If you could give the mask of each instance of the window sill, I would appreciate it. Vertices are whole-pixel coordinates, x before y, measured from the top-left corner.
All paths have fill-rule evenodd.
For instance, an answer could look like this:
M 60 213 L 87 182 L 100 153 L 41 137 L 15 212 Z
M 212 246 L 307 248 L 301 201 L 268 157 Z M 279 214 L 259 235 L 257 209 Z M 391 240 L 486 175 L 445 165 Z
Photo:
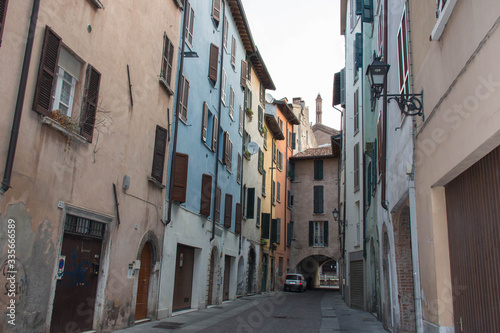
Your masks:
M 104 9 L 104 5 L 99 1 L 101 0 L 89 0 L 89 2 L 96 6 L 99 9 Z
M 431 34 L 430 38 L 433 42 L 439 40 L 451 15 L 457 0 L 448 0 L 439 16 L 439 17 L 435 25 Z
M 174 1 L 179 8 L 179 9 L 183 10 L 184 8 L 184 7 L 181 0 L 174 0 Z
M 160 182 L 154 178 L 150 176 L 147 177 L 147 178 L 149 182 L 150 182 L 155 186 L 159 187 L 161 189 L 165 189 L 163 188 L 167 187 Z
M 44 116 L 42 120 L 42 124 L 45 124 L 54 129 L 60 132 L 69 139 L 75 140 L 81 143 L 87 143 L 88 141 L 81 135 L 60 125 L 60 124 L 47 116 Z
M 166 90 L 167 92 L 170 96 L 174 95 L 174 92 L 170 87 L 166 81 L 163 77 L 159 77 L 159 81 Z

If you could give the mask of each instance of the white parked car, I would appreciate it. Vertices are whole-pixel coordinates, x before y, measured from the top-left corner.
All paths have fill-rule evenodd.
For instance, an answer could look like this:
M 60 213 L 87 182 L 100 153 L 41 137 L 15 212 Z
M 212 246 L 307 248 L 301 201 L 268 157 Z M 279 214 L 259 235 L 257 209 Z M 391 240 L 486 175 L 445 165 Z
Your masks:
M 291 273 L 286 275 L 286 278 L 284 286 L 284 290 L 287 291 L 295 290 L 300 291 L 302 292 L 306 290 L 307 284 L 306 280 L 302 274 Z

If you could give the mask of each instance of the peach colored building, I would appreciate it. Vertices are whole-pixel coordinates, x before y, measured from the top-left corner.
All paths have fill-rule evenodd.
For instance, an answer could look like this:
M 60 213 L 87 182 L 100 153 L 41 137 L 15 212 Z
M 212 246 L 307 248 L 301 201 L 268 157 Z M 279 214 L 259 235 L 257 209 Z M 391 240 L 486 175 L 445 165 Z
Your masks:
M 16 332 L 76 331 L 110 331 L 133 325 L 137 321 L 156 318 L 164 225 L 163 220 L 164 189 L 172 113 L 173 109 L 182 3 L 177 1 L 120 4 L 106 0 L 94 0 L 71 2 L 60 0 L 38 1 L 9 1 L 0 18 L 2 32 L 0 53 L 0 97 L 3 107 L 0 124 L 0 164 L 4 173 L 0 198 L 0 239 L 2 262 L 7 258 L 7 225 L 15 226 L 16 244 L 15 260 L 16 278 Z M 11 331 L 14 327 L 2 320 L 0 331 Z M 2 293 L 1 304 L 10 300 Z

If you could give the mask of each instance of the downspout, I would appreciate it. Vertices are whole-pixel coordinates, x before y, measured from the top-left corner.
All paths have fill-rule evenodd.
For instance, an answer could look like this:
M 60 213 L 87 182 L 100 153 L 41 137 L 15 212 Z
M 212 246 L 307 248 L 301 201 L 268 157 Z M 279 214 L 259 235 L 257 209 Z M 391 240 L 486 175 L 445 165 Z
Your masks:
M 415 117 L 412 117 L 412 142 L 413 146 L 412 165 L 412 172 L 409 176 L 409 193 L 410 215 L 411 248 L 412 252 L 412 258 L 413 272 L 415 313 L 416 321 L 416 329 L 417 333 L 423 333 L 423 327 L 422 306 L 421 297 L 421 286 L 419 264 L 418 237 L 417 232 L 416 202 L 415 189 L 416 155 L 416 136 L 417 122 Z M 409 0 L 406 0 L 408 36 L 409 46 L 410 67 L 412 91 L 414 91 L 413 69 L 412 54 L 412 47 L 410 13 L 410 7 Z
M 389 210 L 387 205 L 386 196 L 386 175 L 387 137 L 387 98 L 385 95 L 383 98 L 382 123 L 382 133 L 384 148 L 383 150 L 382 163 L 383 168 L 382 173 L 382 181 L 381 206 L 387 211 Z M 385 61 L 387 61 L 388 49 L 388 41 L 387 43 L 388 35 L 388 26 L 387 28 L 388 20 L 388 0 L 384 0 L 384 41 L 383 56 Z M 387 92 L 387 81 L 386 79 L 384 90 Z
M 181 90 L 182 80 L 184 61 L 185 39 L 187 20 L 188 16 L 188 12 L 185 7 L 184 12 L 182 35 L 181 60 L 180 58 L 178 81 L 176 97 L 175 111 L 174 116 L 175 114 L 174 132 L 172 152 L 171 159 L 171 166 L 169 183 L 168 204 L 168 212 L 167 219 L 164 226 L 166 226 L 171 222 L 172 214 L 172 204 L 173 182 L 174 174 L 173 169 L 175 165 L 177 146 L 178 129 L 179 121 L 179 115 L 180 111 L 179 109 L 180 99 L 183 97 L 178 95 Z
M 11 186 L 10 185 L 14 161 L 22 113 L 30 64 L 38 15 L 39 10 L 40 0 L 34 0 L 26 46 L 23 63 L 16 104 L 11 133 L 3 179 L 1 183 L 0 193 L 6 193 Z
M 284 199 L 285 203 L 284 208 L 284 237 L 285 241 L 283 242 L 284 244 L 284 252 L 288 251 L 287 250 L 287 237 L 288 239 L 287 230 L 287 222 L 288 192 L 287 187 L 288 189 L 288 167 L 285 172 L 285 192 Z M 287 132 L 286 144 L 285 149 L 285 160 L 287 161 L 286 165 L 289 166 L 288 155 L 288 146 L 289 142 L 288 137 L 288 131 Z M 288 119 L 286 122 L 286 128 L 288 129 Z M 293 124 L 292 126 L 292 132 L 293 130 Z
M 362 218 L 363 220 L 363 257 L 366 261 L 367 256 L 366 249 L 366 223 L 367 225 L 366 217 L 366 213 L 367 209 L 365 205 L 366 191 L 366 175 L 365 164 L 366 160 L 365 153 L 365 136 L 364 101 L 364 88 L 365 82 L 361 76 L 360 89 L 361 87 L 362 105 L 361 109 L 362 115 L 362 129 L 361 133 L 362 153 L 362 167 L 359 168 L 363 171 L 362 182 L 363 189 L 362 190 L 362 205 L 361 205 L 363 212 Z M 366 39 L 364 35 L 364 23 L 361 18 L 361 31 L 363 44 L 362 46 L 364 51 L 365 46 L 364 46 Z M 362 65 L 362 71 L 361 75 L 364 75 L 364 69 Z M 363 52 L 363 56 L 365 56 L 365 52 Z M 359 110 L 359 104 L 358 107 Z
M 214 188 L 215 194 L 213 202 L 213 210 L 212 229 L 212 233 L 209 241 L 212 242 L 215 237 L 215 229 L 216 225 L 215 216 L 215 212 L 217 197 L 218 176 L 219 162 L 218 160 L 219 156 L 219 149 L 220 143 L 218 139 L 217 141 L 215 161 L 215 186 Z M 224 54 L 225 53 L 224 46 L 224 25 L 222 21 L 221 54 L 221 67 L 219 79 L 220 85 L 221 87 L 222 83 Z M 219 86 L 219 94 L 218 117 L 218 126 L 216 135 L 218 136 L 221 130 L 221 120 L 222 96 L 222 90 Z M 221 1 L 221 18 L 225 18 L 225 7 L 224 1 Z M 243 174 L 241 174 L 242 180 L 243 183 Z M 243 164 L 243 155 L 241 164 Z M 218 198 L 221 200 L 223 198 Z

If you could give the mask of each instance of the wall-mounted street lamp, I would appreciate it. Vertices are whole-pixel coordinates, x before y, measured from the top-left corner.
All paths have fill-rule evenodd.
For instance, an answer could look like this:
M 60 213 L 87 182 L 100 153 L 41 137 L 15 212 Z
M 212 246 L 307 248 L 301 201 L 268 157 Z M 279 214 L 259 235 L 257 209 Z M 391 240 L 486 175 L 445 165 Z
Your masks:
M 388 94 L 382 95 L 382 91 L 386 87 L 387 75 L 390 67 L 391 66 L 380 60 L 380 57 L 375 56 L 373 62 L 368 67 L 366 73 L 375 99 L 379 99 L 381 97 L 387 97 L 388 102 L 395 100 L 397 103 L 402 113 L 411 116 L 420 116 L 424 117 L 423 106 L 423 92 L 419 94 Z
M 339 216 L 339 213 L 337 209 L 335 208 L 333 212 L 332 213 L 335 221 L 337 221 L 343 226 L 345 226 L 346 222 L 346 220 L 338 220 Z

